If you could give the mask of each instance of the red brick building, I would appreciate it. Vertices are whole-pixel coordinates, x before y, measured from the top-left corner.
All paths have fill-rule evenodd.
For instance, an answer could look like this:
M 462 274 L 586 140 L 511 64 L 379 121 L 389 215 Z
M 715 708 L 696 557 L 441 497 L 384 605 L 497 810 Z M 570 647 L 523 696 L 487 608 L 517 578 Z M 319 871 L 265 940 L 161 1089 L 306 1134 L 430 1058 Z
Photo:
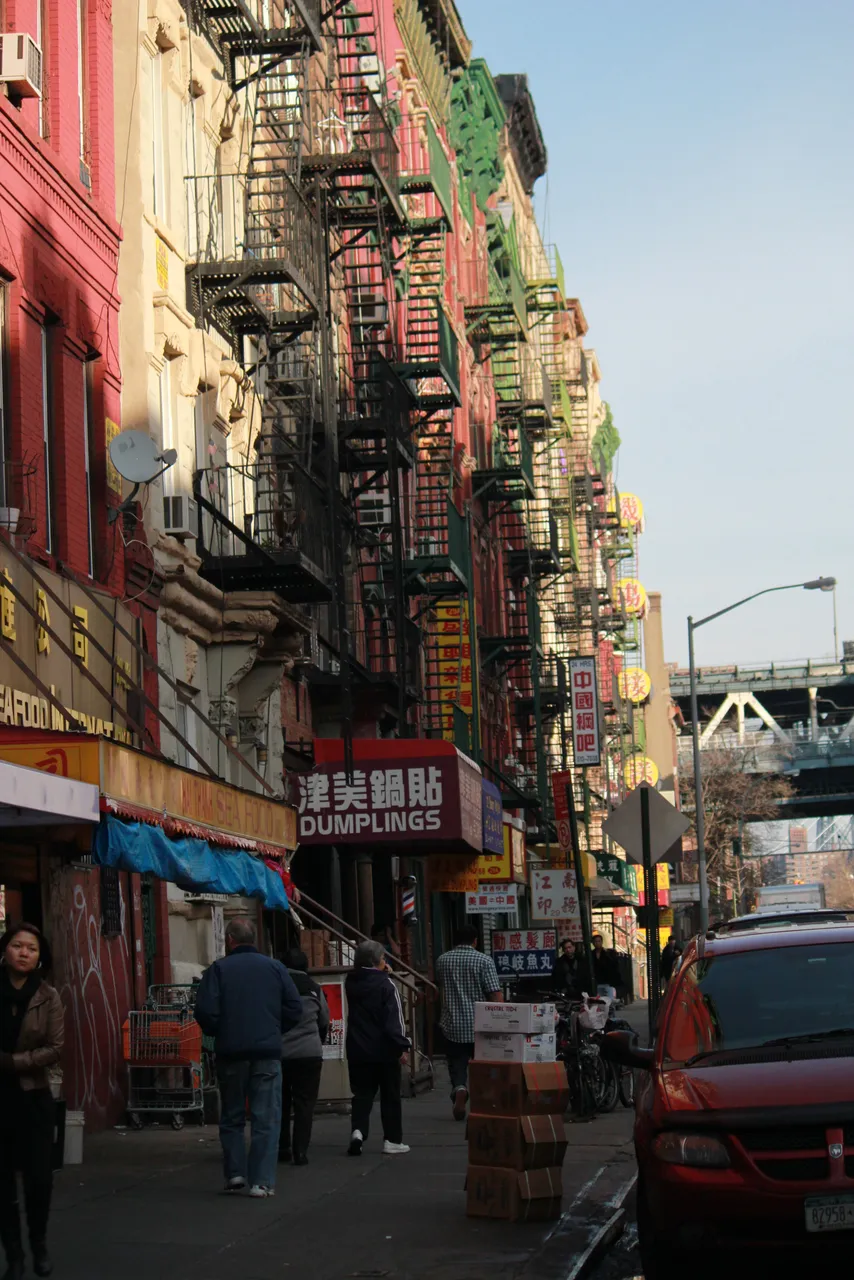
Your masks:
M 90 732 L 150 746 L 158 742 L 158 723 L 139 698 L 139 683 L 154 701 L 158 684 L 136 645 L 156 654 L 155 574 L 135 511 L 110 520 L 121 500 L 121 480 L 108 463 L 108 441 L 121 428 L 117 276 L 121 232 L 116 216 L 113 96 L 112 24 L 109 0 L 0 0 L 0 346 L 0 597 L 0 680 L 7 714 L 0 716 L 0 737 L 7 743 L 22 729 L 39 730 L 40 748 L 27 763 L 61 775 L 65 752 L 48 750 L 63 709 Z M 67 1007 L 65 1093 L 69 1107 L 85 1109 L 89 1124 L 113 1123 L 124 1107 L 121 1025 L 145 989 L 146 966 L 152 978 L 168 972 L 165 888 L 124 872 L 108 877 L 88 864 L 92 827 L 62 821 L 62 812 L 29 827 L 0 828 L 0 876 L 8 919 L 27 918 L 46 928 L 57 957 L 53 977 Z M 144 719 L 145 735 L 127 728 L 122 711 Z M 86 634 L 75 629 L 75 618 L 85 619 Z

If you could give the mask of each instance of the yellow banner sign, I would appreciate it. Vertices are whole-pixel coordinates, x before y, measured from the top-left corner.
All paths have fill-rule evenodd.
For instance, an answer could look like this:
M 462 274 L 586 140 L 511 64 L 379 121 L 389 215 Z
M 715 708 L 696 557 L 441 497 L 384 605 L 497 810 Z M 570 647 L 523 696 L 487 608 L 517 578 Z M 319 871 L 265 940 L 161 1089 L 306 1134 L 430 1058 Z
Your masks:
M 620 696 L 625 699 L 637 704 L 646 700 L 651 692 L 652 683 L 649 674 L 642 668 L 633 666 L 623 669 L 618 675 L 618 685 Z
M 473 711 L 473 664 L 468 601 L 440 604 L 436 608 L 436 636 L 439 647 L 438 675 L 440 710 L 443 738 L 447 741 L 454 741 L 454 728 L 453 711 L 456 704 L 466 715 L 471 716 Z
M 632 578 L 622 578 L 617 583 L 617 589 L 627 613 L 634 616 L 642 615 L 646 609 L 647 601 L 647 595 L 645 589 L 638 579 Z
M 660 776 L 658 768 L 654 761 L 648 757 L 639 754 L 630 758 L 626 763 L 624 769 L 624 779 L 628 788 L 633 789 L 644 781 L 648 782 L 651 786 L 655 786 Z

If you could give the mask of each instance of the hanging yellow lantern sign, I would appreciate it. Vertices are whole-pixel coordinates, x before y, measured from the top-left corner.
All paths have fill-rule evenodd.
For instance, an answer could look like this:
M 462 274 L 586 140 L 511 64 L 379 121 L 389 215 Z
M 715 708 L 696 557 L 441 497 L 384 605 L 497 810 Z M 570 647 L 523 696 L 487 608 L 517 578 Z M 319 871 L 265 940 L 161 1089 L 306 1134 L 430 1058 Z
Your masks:
M 658 768 L 653 760 L 641 754 L 637 754 L 631 757 L 624 766 L 624 779 L 627 787 L 632 790 L 644 781 L 655 787 L 660 775 Z
M 620 672 L 618 676 L 618 687 L 621 698 L 636 704 L 643 702 L 649 697 L 652 685 L 650 675 L 641 667 L 628 667 Z
M 636 578 L 622 578 L 617 583 L 617 590 L 622 599 L 626 612 L 631 615 L 639 616 L 645 613 L 647 602 L 647 594 L 641 583 Z
M 644 517 L 644 506 L 640 498 L 630 493 L 620 494 L 620 505 L 621 525 L 625 528 L 637 528 L 642 525 Z

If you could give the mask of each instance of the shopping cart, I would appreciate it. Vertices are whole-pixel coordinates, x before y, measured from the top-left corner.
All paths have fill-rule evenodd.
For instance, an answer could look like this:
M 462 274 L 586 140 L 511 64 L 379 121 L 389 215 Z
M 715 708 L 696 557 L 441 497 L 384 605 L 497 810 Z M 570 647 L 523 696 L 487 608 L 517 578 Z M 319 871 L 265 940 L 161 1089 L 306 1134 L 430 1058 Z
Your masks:
M 123 1029 L 123 1050 L 128 1072 L 128 1115 L 132 1128 L 143 1128 L 143 1114 L 170 1114 L 173 1128 L 182 1129 L 187 1113 L 199 1112 L 199 1123 L 205 1123 L 204 1104 L 201 1030 L 195 1022 L 192 1010 L 187 1007 L 158 1007 L 153 1009 L 131 1011 Z
M 149 986 L 146 1007 L 153 1010 L 186 1010 L 194 1013 L 196 996 L 199 985 L 197 981 L 190 984 L 156 984 Z M 215 1059 L 214 1038 L 203 1034 L 201 1042 L 202 1046 L 202 1089 L 205 1096 L 205 1119 L 219 1121 L 219 1094 Z

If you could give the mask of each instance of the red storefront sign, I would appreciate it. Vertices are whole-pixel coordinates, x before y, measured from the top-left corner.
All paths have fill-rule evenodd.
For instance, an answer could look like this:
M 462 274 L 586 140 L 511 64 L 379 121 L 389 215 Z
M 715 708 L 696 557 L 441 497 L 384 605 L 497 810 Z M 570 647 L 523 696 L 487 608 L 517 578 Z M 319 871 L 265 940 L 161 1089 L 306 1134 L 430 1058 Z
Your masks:
M 316 769 L 298 777 L 299 842 L 303 845 L 330 844 L 382 844 L 388 846 L 426 846 L 423 852 L 481 852 L 483 835 L 481 774 L 477 767 L 449 742 L 418 740 L 355 740 L 353 774 L 348 782 L 343 756 L 343 742 L 338 739 L 320 739 L 315 742 Z
M 567 793 L 567 787 L 572 785 L 572 774 L 569 770 L 552 773 L 552 785 L 558 841 L 562 849 L 566 852 L 570 852 L 572 848 L 568 798 Z

